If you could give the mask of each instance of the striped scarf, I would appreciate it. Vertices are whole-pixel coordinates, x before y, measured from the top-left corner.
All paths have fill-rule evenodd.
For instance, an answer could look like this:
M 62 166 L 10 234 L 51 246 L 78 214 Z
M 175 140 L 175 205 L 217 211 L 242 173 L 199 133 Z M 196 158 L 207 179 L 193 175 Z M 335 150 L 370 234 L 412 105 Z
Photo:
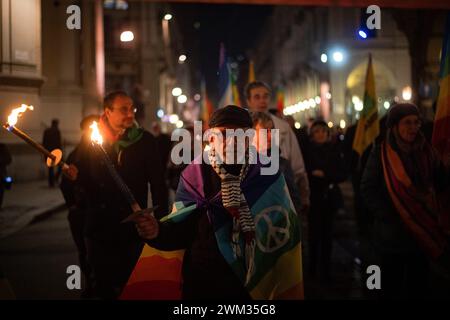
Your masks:
M 247 151 L 245 155 L 245 162 L 242 166 L 239 176 L 228 173 L 224 166 L 218 163 L 214 144 L 209 151 L 208 156 L 211 165 L 214 170 L 219 176 L 221 180 L 222 203 L 225 208 L 230 214 L 233 220 L 233 224 L 231 238 L 231 245 L 233 249 L 234 258 L 242 258 L 242 252 L 239 244 L 241 232 L 243 233 L 245 241 L 245 258 L 247 274 L 246 277 L 246 285 L 249 281 L 254 273 L 254 260 L 256 240 L 255 239 L 255 224 L 246 200 L 241 188 L 241 184 L 247 174 L 249 167 L 249 159 L 251 156 Z

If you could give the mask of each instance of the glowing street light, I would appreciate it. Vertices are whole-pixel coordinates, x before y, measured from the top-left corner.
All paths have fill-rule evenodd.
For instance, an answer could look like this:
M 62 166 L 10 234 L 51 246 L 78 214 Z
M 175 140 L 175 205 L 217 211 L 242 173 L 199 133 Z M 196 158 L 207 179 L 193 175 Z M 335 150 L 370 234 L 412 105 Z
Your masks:
M 179 120 L 179 119 L 178 115 L 174 114 L 173 114 L 169 116 L 169 122 L 173 124 L 176 124 Z
M 339 63 L 342 62 L 344 57 L 342 52 L 340 51 L 335 51 L 332 55 L 334 61 Z
M 180 55 L 179 58 L 178 62 L 181 64 L 185 62 L 187 58 L 186 55 L 182 54 L 184 55 Z
M 178 120 L 176 123 L 176 127 L 178 128 L 182 128 L 184 124 L 185 123 L 181 120 Z
M 406 86 L 408 87 L 403 88 L 402 93 L 403 100 L 407 101 L 411 100 L 412 96 L 412 88 L 410 86 Z
M 172 19 L 174 17 L 170 14 L 165 14 L 164 19 L 164 20 L 168 21 Z
M 321 55 L 321 61 L 322 63 L 326 63 L 328 59 L 327 55 L 324 53 L 322 54 Z
M 172 95 L 175 97 L 179 97 L 182 93 L 182 89 L 178 87 L 174 88 L 172 91 Z
M 120 41 L 123 42 L 130 42 L 134 40 L 134 35 L 132 31 L 125 31 L 121 33 L 120 37 Z
M 316 104 L 320 104 L 321 102 L 321 98 L 318 96 L 317 95 L 314 99 Z
M 185 95 L 179 95 L 177 99 L 178 103 L 182 104 L 187 102 L 187 96 Z

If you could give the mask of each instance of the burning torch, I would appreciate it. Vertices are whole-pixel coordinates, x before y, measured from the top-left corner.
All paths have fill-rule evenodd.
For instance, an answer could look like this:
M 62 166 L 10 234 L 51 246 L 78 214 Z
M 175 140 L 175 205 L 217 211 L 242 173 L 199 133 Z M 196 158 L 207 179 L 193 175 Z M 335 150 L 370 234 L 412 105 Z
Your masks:
M 50 152 L 46 149 L 40 144 L 36 142 L 30 137 L 16 126 L 18 119 L 22 114 L 28 110 L 34 110 L 33 106 L 22 104 L 21 107 L 12 110 L 11 114 L 8 117 L 8 121 L 3 127 L 10 132 L 14 134 L 23 140 L 39 152 L 46 156 L 46 163 L 48 167 L 61 166 L 64 171 L 70 168 L 62 159 L 62 151 L 59 149 L 55 149 Z
M 125 183 L 115 168 L 110 158 L 107 153 L 103 147 L 103 138 L 100 133 L 97 122 L 95 120 L 90 127 L 92 130 L 91 137 L 91 141 L 93 146 L 98 153 L 102 159 L 110 175 L 118 188 L 127 201 L 131 208 L 133 213 L 121 222 L 126 222 L 133 221 L 137 216 L 143 212 L 139 204 L 138 204 L 131 191 Z M 148 208 L 144 212 L 151 213 L 156 208 Z

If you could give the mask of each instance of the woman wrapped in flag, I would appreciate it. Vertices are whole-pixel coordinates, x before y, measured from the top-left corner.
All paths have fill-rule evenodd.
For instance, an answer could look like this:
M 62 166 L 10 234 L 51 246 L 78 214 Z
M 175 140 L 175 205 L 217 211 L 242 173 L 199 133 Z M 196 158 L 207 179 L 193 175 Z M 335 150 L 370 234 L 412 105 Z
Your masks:
M 436 197 L 448 182 L 448 175 L 434 150 L 428 143 L 420 131 L 421 121 L 418 108 L 412 104 L 405 103 L 395 105 L 390 109 L 387 120 L 388 131 L 384 141 L 375 145 L 368 160 L 361 183 L 361 190 L 365 203 L 374 215 L 373 236 L 374 246 L 379 256 L 382 275 L 382 298 L 412 298 L 425 297 L 430 258 L 436 260 L 448 268 L 450 264 L 449 247 L 449 231 L 443 222 L 447 221 L 450 213 L 443 210 Z
M 235 106 L 228 106 L 215 111 L 209 122 L 212 134 L 209 139 L 211 149 L 208 152 L 209 163 L 193 161 L 182 173 L 177 192 L 173 212 L 159 222 L 149 214 L 142 214 L 137 221 L 138 232 L 149 245 L 160 250 L 174 250 L 185 249 L 182 270 L 182 299 L 232 299 L 237 300 L 260 299 L 303 299 L 301 243 L 298 218 L 288 192 L 283 175 L 278 172 L 272 175 L 261 175 L 262 161 L 251 161 L 251 156 L 261 157 L 245 148 L 244 161 L 234 161 L 241 164 L 232 164 L 222 163 L 221 158 L 226 159 L 228 138 L 225 143 L 217 142 L 217 134 L 224 134 L 226 129 L 248 129 L 252 127 L 252 119 L 245 109 Z

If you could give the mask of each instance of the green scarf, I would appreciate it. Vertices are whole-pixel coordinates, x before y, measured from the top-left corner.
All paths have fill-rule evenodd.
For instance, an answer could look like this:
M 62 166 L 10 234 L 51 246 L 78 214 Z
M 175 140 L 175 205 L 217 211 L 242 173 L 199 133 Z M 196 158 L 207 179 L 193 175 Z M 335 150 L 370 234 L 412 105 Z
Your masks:
M 118 141 L 116 141 L 113 145 L 114 150 L 118 153 L 125 149 L 131 145 L 137 142 L 142 138 L 144 131 L 144 129 L 140 127 L 135 123 L 132 127 L 126 130 L 124 134 L 120 137 Z

